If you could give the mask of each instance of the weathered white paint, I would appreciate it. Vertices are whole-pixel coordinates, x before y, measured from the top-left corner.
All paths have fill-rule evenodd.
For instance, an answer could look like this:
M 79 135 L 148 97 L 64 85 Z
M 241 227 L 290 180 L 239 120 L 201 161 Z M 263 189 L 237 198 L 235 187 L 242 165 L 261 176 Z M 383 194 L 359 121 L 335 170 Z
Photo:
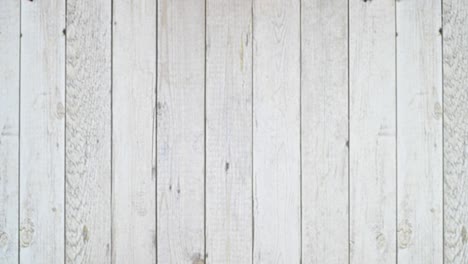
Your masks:
M 460 264 L 468 262 L 468 183 L 467 179 L 468 175 L 468 91 L 467 87 L 468 77 L 468 5 L 465 1 L 443 0 L 443 50 L 444 94 L 444 173 L 444 248 L 445 253 L 444 260 L 446 264 Z
M 350 1 L 349 20 L 350 92 L 350 230 L 350 264 L 367 263 L 391 264 L 396 260 L 396 137 L 395 33 L 395 0 L 370 1 L 355 0 Z
M 21 263 L 64 263 L 64 166 L 65 102 L 65 37 L 62 31 L 65 27 L 65 0 L 52 0 L 50 1 L 23 1 L 21 5 L 21 62 L 20 129 L 20 218 L 19 235 L 20 257 Z
M 206 263 L 252 263 L 252 257 L 252 79 L 252 11 L 252 1 L 208 0 L 206 11 L 207 34 L 206 75 L 206 162 L 207 166 L 206 177 L 206 252 L 208 256 Z
M 0 10 L 0 263 L 17 263 L 18 257 L 18 202 L 19 188 L 18 184 L 19 176 L 18 170 L 19 166 L 19 76 L 20 67 L 19 65 L 20 45 L 20 1 L 12 0 L 2 2 Z
M 388 0 L 247 0 L 243 1 L 211 0 L 18 1 L 6 0 L 0 6 L 0 263 L 208 263 L 419 263 L 467 263 L 468 217 L 466 184 L 467 98 L 468 3 L 452 0 L 429 0 L 400 1 Z M 445 26 L 442 39 L 441 17 Z
M 75 0 L 67 0 L 67 33 L 66 94 L 66 203 L 66 263 L 111 263 L 111 32 L 111 1 Z
M 253 32 L 254 40 L 253 63 L 253 174 L 254 216 L 254 263 L 299 263 L 301 256 L 301 238 L 300 195 L 301 191 L 300 180 L 300 26 L 300 0 L 276 1 L 254 0 L 253 17 Z
M 113 109 L 113 135 L 112 139 L 113 161 L 113 220 L 112 241 L 113 263 L 156 263 L 156 159 L 155 155 L 156 147 L 155 129 L 156 123 L 156 0 L 135 1 L 123 0 L 113 0 L 113 6 Z
M 302 79 L 301 83 L 302 119 L 302 245 L 302 263 L 348 263 L 348 175 L 348 45 L 347 0 L 302 0 Z
M 205 90 L 205 8 L 204 3 L 197 0 L 185 0 L 181 1 L 161 0 L 158 3 L 158 44 L 157 133 L 157 231 L 158 263 L 198 263 L 204 260 L 205 256 L 204 239 L 205 232 L 204 225 L 204 213 L 205 141 L 205 102 L 204 98 Z
M 418 0 L 414 1 L 396 1 L 397 39 L 397 115 L 398 199 L 398 263 L 404 264 L 443 263 L 443 227 L 442 158 L 442 56 L 441 35 L 439 31 L 441 24 L 441 0 Z

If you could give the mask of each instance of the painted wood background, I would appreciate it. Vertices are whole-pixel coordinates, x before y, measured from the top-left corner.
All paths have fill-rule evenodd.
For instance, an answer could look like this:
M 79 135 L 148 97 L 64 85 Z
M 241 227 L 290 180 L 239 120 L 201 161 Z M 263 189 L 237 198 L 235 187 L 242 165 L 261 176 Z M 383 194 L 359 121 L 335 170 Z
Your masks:
M 115 263 L 211 263 L 428 264 L 468 264 L 468 2 L 457 0 L 43 0 L 2 0 L 0 4 L 0 264 Z

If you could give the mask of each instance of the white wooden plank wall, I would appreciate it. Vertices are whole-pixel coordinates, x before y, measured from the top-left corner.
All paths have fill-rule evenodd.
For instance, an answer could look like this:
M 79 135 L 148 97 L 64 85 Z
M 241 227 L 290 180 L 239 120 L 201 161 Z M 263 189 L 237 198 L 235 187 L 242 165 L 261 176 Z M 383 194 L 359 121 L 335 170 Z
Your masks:
M 157 122 L 157 253 L 158 263 L 198 263 L 204 261 L 205 251 L 205 146 L 205 4 L 198 0 L 184 0 L 180 1 L 162 0 L 158 2 L 158 43 L 157 47 L 158 57 Z
M 468 2 L 452 0 L 237 0 L 101 0 L 4 0 L 0 5 L 0 264 L 46 263 L 297 263 L 468 264 L 467 126 L 468 104 Z
M 111 33 L 111 20 L 112 10 L 111 1 L 77 0 L 67 0 L 66 57 L 66 217 L 66 263 L 111 263 L 111 104 Z
M 205 263 L 251 263 L 253 238 L 252 227 L 252 1 L 208 0 L 206 8 L 206 148 L 206 252 L 208 256 Z
M 156 0 L 134 1 L 122 0 L 113 2 L 113 72 L 112 115 L 113 119 L 112 140 L 113 187 L 112 212 L 112 255 L 113 263 L 135 263 L 148 264 L 156 262 L 156 213 L 156 174 L 155 143 L 156 111 L 155 106 L 156 92 Z
M 349 246 L 348 241 L 349 229 L 348 190 L 349 186 L 348 157 L 349 146 L 348 123 L 348 37 L 347 0 L 318 1 L 314 0 L 302 0 L 302 54 L 301 95 L 302 101 L 302 203 L 302 263 L 348 263 Z
M 459 264 L 468 262 L 468 187 L 468 118 L 468 90 L 467 86 L 468 78 L 468 5 L 463 1 L 443 0 L 443 65 L 444 107 L 445 111 L 444 118 L 444 206 L 444 260 L 446 264 Z
M 443 259 L 443 223 L 443 215 L 442 140 L 442 38 L 439 31 L 441 27 L 441 0 L 418 0 L 416 1 L 396 1 L 397 61 L 397 140 L 398 210 L 397 214 L 398 254 L 398 263 L 442 263 Z
M 296 0 L 278 1 L 255 0 L 253 10 L 253 49 L 253 184 L 254 216 L 253 214 L 254 232 L 253 245 L 254 263 L 298 263 L 301 257 L 300 170 L 300 2 Z
M 53 0 L 51 1 L 25 1 L 21 3 L 21 46 L 20 69 L 21 73 L 20 100 L 20 171 L 19 180 L 20 184 L 19 239 L 19 262 L 24 263 L 63 263 L 64 259 L 65 245 L 64 241 L 65 179 L 64 175 L 65 157 L 64 153 L 65 139 L 65 39 L 63 32 L 65 25 L 65 0 Z
M 350 263 L 354 264 L 363 263 L 379 263 L 384 264 L 395 263 L 396 256 L 396 143 L 395 52 L 395 1 L 391 0 L 373 1 L 351 0 L 349 8 L 349 62 L 350 80 L 349 84 L 350 146 Z
M 19 192 L 19 82 L 20 28 L 20 5 L 19 1 L 9 1 L 2 3 L 0 10 L 0 123 L 0 263 L 15 263 L 18 258 L 18 228 L 19 206 L 18 202 Z

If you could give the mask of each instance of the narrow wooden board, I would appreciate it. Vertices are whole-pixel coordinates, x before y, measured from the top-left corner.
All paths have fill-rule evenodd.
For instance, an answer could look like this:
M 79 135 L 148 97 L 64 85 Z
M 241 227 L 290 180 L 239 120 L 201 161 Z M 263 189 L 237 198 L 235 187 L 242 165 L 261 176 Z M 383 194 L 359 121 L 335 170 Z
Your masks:
M 65 0 L 54 0 L 50 1 L 23 1 L 21 5 L 21 53 L 20 142 L 20 263 L 64 263 L 64 176 L 65 94 L 65 37 L 63 33 L 65 26 Z
M 404 264 L 443 263 L 443 228 L 442 223 L 443 211 L 442 136 L 442 47 L 440 30 L 441 24 L 441 0 L 416 0 L 414 1 L 396 1 L 397 41 L 397 117 L 398 197 L 398 225 L 397 229 L 398 239 L 398 263 Z
M 20 2 L 15 0 L 2 1 L 0 12 L 0 263 L 11 264 L 18 262 L 18 220 L 19 174 L 18 172 L 19 166 L 19 77 L 20 65 L 19 67 L 20 49 Z
M 113 226 L 112 241 L 113 263 L 156 263 L 156 160 L 155 156 L 156 96 L 156 0 L 133 1 L 123 0 L 113 0 L 113 9 L 113 122 L 112 153 L 113 161 Z
M 252 259 L 252 129 L 252 11 L 252 1 L 208 0 L 207 4 L 206 25 L 207 29 L 206 78 L 206 156 L 207 171 L 206 178 L 206 243 L 207 263 L 251 263 Z
M 158 0 L 158 49 L 157 130 L 157 233 L 158 263 L 199 263 L 204 261 L 205 257 L 204 237 L 205 233 L 204 225 L 205 151 L 205 102 L 204 98 L 205 92 L 205 6 L 203 1 L 193 0 Z
M 302 72 L 301 76 L 302 98 L 302 241 L 302 263 L 348 263 L 348 236 L 349 232 L 348 223 L 348 94 L 348 0 L 302 0 Z
M 67 0 L 67 28 L 66 99 L 67 104 L 66 127 L 66 255 L 66 263 L 111 263 L 111 103 L 111 1 L 75 0 Z
M 396 97 L 395 68 L 395 0 L 369 1 L 355 0 L 350 2 L 349 26 L 350 86 L 350 219 L 350 264 L 366 263 L 393 264 L 396 260 L 396 176 Z
M 468 6 L 465 1 L 443 0 L 443 75 L 444 139 L 444 248 L 445 253 L 444 260 L 446 264 L 463 264 L 468 262 L 468 180 L 468 117 L 468 90 L 466 86 L 468 81 Z
M 253 17 L 254 46 L 253 59 L 253 146 L 254 192 L 254 263 L 299 263 L 301 256 L 301 224 L 300 145 L 300 0 L 278 1 L 254 0 Z

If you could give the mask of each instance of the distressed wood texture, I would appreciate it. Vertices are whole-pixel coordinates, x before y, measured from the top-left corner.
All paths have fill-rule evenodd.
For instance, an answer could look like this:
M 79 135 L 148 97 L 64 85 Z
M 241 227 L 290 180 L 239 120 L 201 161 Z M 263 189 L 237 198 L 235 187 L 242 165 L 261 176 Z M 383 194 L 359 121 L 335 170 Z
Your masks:
M 157 136 L 157 211 L 158 263 L 200 263 L 205 259 L 204 234 L 204 213 L 205 139 L 205 103 L 204 96 L 205 90 L 204 73 L 205 61 L 205 3 L 197 0 L 159 0 L 158 5 L 158 45 Z
M 445 258 L 445 264 L 460 264 L 468 262 L 468 179 L 468 89 L 467 85 L 468 79 L 468 4 L 464 1 L 444 0 L 443 11 L 443 36 L 444 106 L 444 207 L 445 211 L 444 218 L 445 232 L 444 236 Z
M 363 263 L 373 263 L 386 264 L 395 263 L 396 257 L 396 114 L 395 51 L 395 0 L 370 1 L 354 0 L 350 4 L 349 16 L 350 38 L 349 43 L 350 69 L 350 181 L 350 263 L 354 264 Z
M 20 151 L 20 257 L 21 263 L 64 263 L 64 176 L 65 92 L 65 37 L 62 32 L 65 27 L 65 0 L 52 0 L 50 1 L 23 1 L 21 7 L 21 30 L 22 34 L 21 47 L 21 68 Z
M 301 214 L 300 157 L 300 0 L 279 0 L 275 1 L 259 0 L 254 0 L 253 17 L 254 23 L 253 80 L 253 136 L 254 232 L 254 263 L 299 263 L 301 256 Z
M 207 4 L 206 25 L 207 29 L 206 80 L 206 156 L 207 171 L 206 178 L 206 245 L 207 263 L 251 263 L 252 259 L 252 69 L 251 65 L 252 59 L 252 1 L 208 0 Z
M 125 0 L 114 0 L 113 19 L 113 134 L 112 140 L 113 148 L 113 230 L 112 241 L 113 263 L 156 263 L 156 159 L 155 155 L 156 97 L 156 0 L 135 1 Z
M 398 263 L 404 264 L 443 263 L 443 214 L 442 143 L 442 56 L 441 35 L 439 31 L 441 24 L 441 0 L 416 0 L 414 1 L 396 1 L 397 39 L 397 147 L 398 203 L 398 225 L 397 229 L 398 241 Z
M 303 263 L 348 263 L 348 82 L 348 35 L 347 0 L 302 0 L 302 92 L 301 96 L 302 106 L 302 257 Z
M 67 104 L 66 129 L 66 263 L 111 263 L 111 257 L 111 32 L 111 1 L 75 0 L 67 0 L 67 27 L 66 100 Z
M 19 64 L 20 52 L 20 5 L 19 1 L 14 0 L 2 1 L 0 12 L 0 263 L 10 264 L 17 263 L 19 250 L 18 245 L 18 219 L 19 175 L 18 171 L 19 167 L 19 74 L 20 68 Z

